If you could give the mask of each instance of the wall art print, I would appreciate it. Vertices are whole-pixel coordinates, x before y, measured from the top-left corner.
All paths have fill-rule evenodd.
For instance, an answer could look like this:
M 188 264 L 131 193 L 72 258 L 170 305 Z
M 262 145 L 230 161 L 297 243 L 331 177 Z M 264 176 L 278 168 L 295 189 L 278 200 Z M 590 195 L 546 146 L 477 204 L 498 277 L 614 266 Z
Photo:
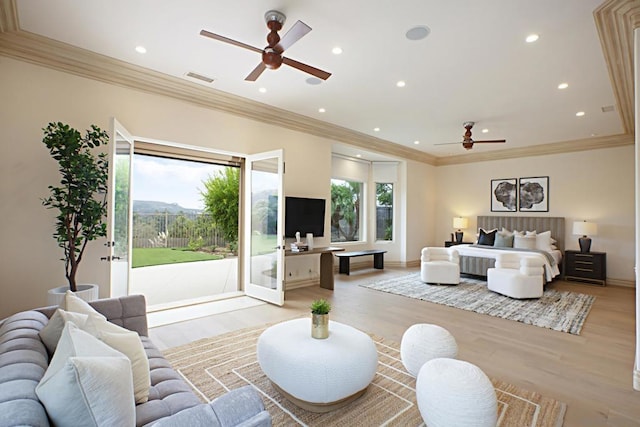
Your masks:
M 491 212 L 516 212 L 518 203 L 517 192 L 517 178 L 510 178 L 506 179 L 491 179 Z
M 519 210 L 522 212 L 549 212 L 549 176 L 543 177 L 531 177 L 519 178 Z

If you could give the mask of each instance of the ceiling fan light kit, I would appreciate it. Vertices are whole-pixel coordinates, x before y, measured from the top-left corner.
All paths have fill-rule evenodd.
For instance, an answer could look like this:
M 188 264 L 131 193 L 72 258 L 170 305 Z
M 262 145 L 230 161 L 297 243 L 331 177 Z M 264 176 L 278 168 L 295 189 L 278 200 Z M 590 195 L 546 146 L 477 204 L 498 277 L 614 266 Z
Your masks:
M 252 46 L 205 30 L 201 30 L 200 35 L 250 50 L 256 52 L 261 53 L 262 60 L 254 70 L 249 73 L 245 80 L 250 81 L 254 81 L 267 69 L 277 70 L 283 63 L 294 68 L 312 75 L 320 79 L 325 80 L 329 78 L 332 74 L 327 72 L 283 56 L 282 55 L 284 51 L 311 31 L 311 27 L 301 21 L 297 21 L 281 39 L 278 33 L 286 20 L 286 16 L 281 12 L 274 10 L 270 10 L 265 13 L 264 17 L 267 25 L 270 31 L 267 36 L 267 45 L 263 50 Z

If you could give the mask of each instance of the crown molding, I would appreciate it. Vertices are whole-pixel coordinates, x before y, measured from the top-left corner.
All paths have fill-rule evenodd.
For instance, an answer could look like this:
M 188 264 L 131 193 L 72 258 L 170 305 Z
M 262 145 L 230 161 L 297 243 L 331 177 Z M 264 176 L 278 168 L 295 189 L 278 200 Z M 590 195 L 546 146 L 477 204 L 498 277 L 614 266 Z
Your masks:
M 436 166 L 441 166 L 470 163 L 509 159 L 538 156 L 558 154 L 590 150 L 614 148 L 623 146 L 634 145 L 635 141 L 633 135 L 627 134 L 620 134 L 618 135 L 606 136 L 544 144 L 520 148 L 498 150 L 487 152 L 445 157 L 441 157 L 436 160 Z
M 617 106 L 625 133 L 634 134 L 634 108 L 634 29 L 640 27 L 640 2 L 627 0 L 607 0 L 598 7 L 593 14 L 600 39 L 612 86 L 616 100 Z
M 12 31 L 17 31 L 19 28 L 19 24 L 16 5 L 14 0 L 0 0 L 0 33 Z
M 634 121 L 634 29 L 640 27 L 640 2 L 627 0 L 607 0 L 593 12 L 617 105 L 625 134 L 517 148 L 445 157 L 437 157 L 418 150 L 305 116 L 280 109 L 118 60 L 21 30 L 15 0 L 0 0 L 0 54 L 5 56 L 87 78 L 144 92 L 169 97 L 202 107 L 225 112 L 238 116 L 305 133 L 392 156 L 438 166 L 553 154 L 614 147 L 633 144 Z

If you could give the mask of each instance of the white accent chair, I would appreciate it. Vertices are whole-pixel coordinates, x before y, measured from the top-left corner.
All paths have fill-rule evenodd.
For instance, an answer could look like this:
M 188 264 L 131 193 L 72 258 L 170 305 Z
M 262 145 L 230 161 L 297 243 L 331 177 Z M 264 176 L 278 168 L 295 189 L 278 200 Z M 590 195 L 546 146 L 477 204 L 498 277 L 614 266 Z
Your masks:
M 489 290 L 517 299 L 539 298 L 543 295 L 544 273 L 543 260 L 535 257 L 521 256 L 517 254 L 498 254 L 494 268 L 487 269 L 487 281 Z
M 421 280 L 426 283 L 435 284 L 457 285 L 460 281 L 460 273 L 459 254 L 455 248 L 425 247 L 421 253 Z

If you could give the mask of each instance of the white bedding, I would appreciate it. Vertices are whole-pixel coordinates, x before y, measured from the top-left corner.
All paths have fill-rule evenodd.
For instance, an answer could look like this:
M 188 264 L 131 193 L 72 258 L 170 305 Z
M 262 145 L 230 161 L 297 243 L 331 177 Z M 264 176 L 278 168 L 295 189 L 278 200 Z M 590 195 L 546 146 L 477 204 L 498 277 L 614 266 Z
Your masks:
M 455 248 L 461 256 L 467 256 L 485 258 L 491 258 L 496 259 L 498 253 L 510 253 L 508 254 L 520 253 L 524 256 L 538 257 L 543 260 L 546 282 L 550 281 L 560 274 L 559 266 L 562 259 L 562 252 L 559 250 L 553 250 L 549 252 L 555 261 L 554 266 L 548 261 L 547 257 L 540 253 L 525 251 L 501 250 L 497 248 L 486 248 L 476 247 L 466 244 L 456 245 Z

